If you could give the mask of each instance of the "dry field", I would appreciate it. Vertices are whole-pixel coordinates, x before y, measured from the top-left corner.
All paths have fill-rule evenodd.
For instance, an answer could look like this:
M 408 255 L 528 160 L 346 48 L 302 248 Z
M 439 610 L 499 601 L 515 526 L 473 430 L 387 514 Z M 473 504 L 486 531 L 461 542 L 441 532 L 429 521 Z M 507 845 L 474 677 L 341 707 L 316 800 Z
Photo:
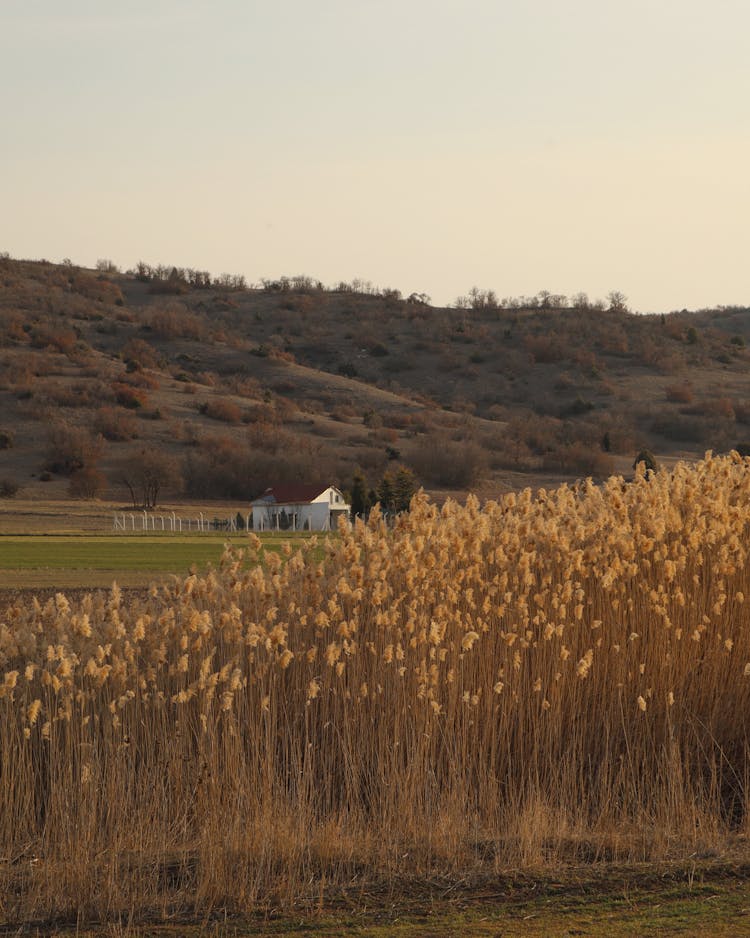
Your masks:
M 322 560 L 310 542 L 257 564 L 252 546 L 227 553 L 219 569 L 124 599 L 119 591 L 12 604 L 0 624 L 0 910 L 5 921 L 151 919 L 315 905 L 328 898 L 439 880 L 448 890 L 516 869 L 558 872 L 585 864 L 748 862 L 750 634 L 747 621 L 750 473 L 741 458 L 710 458 L 648 479 L 506 495 L 499 503 L 435 506 L 421 497 L 391 531 L 376 517 L 328 542 Z

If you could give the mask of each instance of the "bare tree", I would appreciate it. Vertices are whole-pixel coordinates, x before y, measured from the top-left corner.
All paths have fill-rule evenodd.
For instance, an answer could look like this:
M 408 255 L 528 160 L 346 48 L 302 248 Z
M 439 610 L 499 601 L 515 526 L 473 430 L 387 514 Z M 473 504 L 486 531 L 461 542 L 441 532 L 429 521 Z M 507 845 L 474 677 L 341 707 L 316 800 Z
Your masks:
M 621 291 L 613 290 L 606 296 L 610 311 L 624 312 L 628 312 L 627 297 Z
M 139 453 L 127 458 L 120 464 L 117 474 L 117 480 L 128 489 L 134 509 L 150 510 L 156 507 L 158 500 L 165 490 L 181 491 L 183 483 L 178 461 L 168 454 L 154 450 L 142 449 Z

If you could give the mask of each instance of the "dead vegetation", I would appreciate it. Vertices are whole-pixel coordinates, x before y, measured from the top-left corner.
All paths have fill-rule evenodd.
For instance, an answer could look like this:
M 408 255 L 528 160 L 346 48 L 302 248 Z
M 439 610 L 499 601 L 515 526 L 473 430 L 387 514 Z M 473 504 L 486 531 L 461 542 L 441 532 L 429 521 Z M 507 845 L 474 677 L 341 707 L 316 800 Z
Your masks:
M 73 266 L 0 258 L 0 398 L 6 431 L 17 440 L 7 455 L 5 474 L 27 491 L 62 494 L 72 467 L 64 461 L 62 473 L 50 465 L 45 442 L 59 424 L 101 439 L 100 454 L 85 467 L 104 474 L 111 494 L 118 491 L 115 470 L 125 456 L 144 448 L 166 450 L 182 468 L 181 491 L 254 494 L 263 471 L 290 478 L 319 478 L 349 488 L 357 468 L 380 478 L 395 450 L 428 488 L 437 491 L 495 493 L 519 473 L 537 481 L 622 472 L 643 445 L 663 455 L 726 449 L 743 441 L 750 396 L 746 378 L 750 317 L 741 309 L 653 316 L 630 315 L 619 293 L 602 303 L 547 294 L 501 301 L 492 291 L 474 290 L 452 309 L 433 309 L 423 295 L 407 297 L 360 282 L 328 288 L 308 277 L 281 278 L 249 287 L 238 277 L 140 263 L 131 274 L 122 274 L 109 262 L 93 273 Z M 232 465 L 196 453 L 197 445 L 219 434 L 233 440 L 222 448 Z M 38 482 L 43 472 L 54 475 L 42 491 Z M 253 485 L 226 481 L 246 473 Z M 253 438 L 246 427 L 269 428 Z
M 735 456 L 605 484 L 507 495 L 497 503 L 435 506 L 423 498 L 390 530 L 377 515 L 326 543 L 321 561 L 314 544 L 259 563 L 252 537 L 247 553 L 227 553 L 219 570 L 124 599 L 118 589 L 95 595 L 12 601 L 0 627 L 0 890 L 6 921 L 134 919 L 291 907 L 332 891 L 386 889 L 438 875 L 449 885 L 515 868 L 552 871 L 585 864 L 679 861 L 731 852 L 747 863 L 750 683 L 750 634 L 746 626 L 750 481 L 747 462 Z

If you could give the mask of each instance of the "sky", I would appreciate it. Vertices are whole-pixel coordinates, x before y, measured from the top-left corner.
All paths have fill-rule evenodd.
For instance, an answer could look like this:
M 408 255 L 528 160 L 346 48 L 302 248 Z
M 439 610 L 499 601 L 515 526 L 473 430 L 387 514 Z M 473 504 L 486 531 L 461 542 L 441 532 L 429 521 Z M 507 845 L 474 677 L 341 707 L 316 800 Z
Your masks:
M 266 278 L 307 273 L 327 284 L 359 278 L 383 287 L 427 293 L 435 304 L 449 304 L 475 286 L 508 296 L 586 291 L 593 299 L 618 289 L 628 297 L 630 308 L 643 312 L 750 303 L 750 56 L 750 4 L 745 0 L 423 0 L 130 0 L 0 0 L 0 252 L 91 266 L 104 257 L 127 269 L 139 260 Z

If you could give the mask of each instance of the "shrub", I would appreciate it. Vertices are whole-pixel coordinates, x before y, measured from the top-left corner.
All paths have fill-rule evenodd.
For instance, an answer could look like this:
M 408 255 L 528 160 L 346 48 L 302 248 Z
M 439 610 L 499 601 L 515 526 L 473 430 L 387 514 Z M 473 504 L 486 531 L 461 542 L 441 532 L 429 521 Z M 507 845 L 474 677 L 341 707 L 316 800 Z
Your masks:
M 48 445 L 44 468 L 49 471 L 62 475 L 68 476 L 85 467 L 94 467 L 100 458 L 102 447 L 102 438 L 92 436 L 87 430 L 64 423 L 60 423 L 49 428 Z
M 589 412 L 594 408 L 594 404 L 590 401 L 583 399 L 580 395 L 575 398 L 575 400 L 561 409 L 560 414 L 561 417 L 580 416 Z
M 240 407 L 233 402 L 224 398 L 213 398 L 199 405 L 200 412 L 214 420 L 232 424 L 237 424 L 242 421 L 243 413 Z
M 649 449 L 643 449 L 636 455 L 633 465 L 633 469 L 636 470 L 639 465 L 642 464 L 644 472 L 656 472 L 658 469 L 658 465 L 655 457 Z
M 69 485 L 68 491 L 70 496 L 76 498 L 83 498 L 90 499 L 97 498 L 106 490 L 107 480 L 103 473 L 97 469 L 92 467 L 85 467 L 72 474 Z
M 171 303 L 155 309 L 146 320 L 146 325 L 153 334 L 165 339 L 184 338 L 198 340 L 205 338 L 207 334 L 207 328 L 204 320 L 187 309 L 182 303 Z
M 475 485 L 486 470 L 488 462 L 484 449 L 473 441 L 453 441 L 442 435 L 436 434 L 411 446 L 404 456 L 425 483 L 452 489 L 464 489 Z
M 145 390 L 139 389 L 123 383 L 115 382 L 112 387 L 117 403 L 126 408 L 131 409 L 138 409 L 146 405 L 148 401 L 148 396 Z
M 31 344 L 34 348 L 43 349 L 52 349 L 66 355 L 73 352 L 78 338 L 74 331 L 45 324 L 40 324 L 32 328 L 31 335 Z
M 370 408 L 363 413 L 363 424 L 370 429 L 380 429 L 383 425 L 383 418 L 374 410 Z
M 98 409 L 94 418 L 94 427 L 106 440 L 114 442 L 121 442 L 137 438 L 138 434 L 138 425 L 136 420 L 133 416 L 111 406 L 105 406 Z
M 666 398 L 670 402 L 684 404 L 692 404 L 694 397 L 692 389 L 687 383 L 668 385 L 665 389 Z
M 569 350 L 564 348 L 559 338 L 554 336 L 540 335 L 528 335 L 524 337 L 524 347 L 531 358 L 533 363 L 555 363 L 561 361 L 566 355 Z
M 113 304 L 122 303 L 124 299 L 120 287 L 103 276 L 95 277 L 78 270 L 69 280 L 70 289 L 74 292 L 94 301 Z
M 581 441 L 574 442 L 559 445 L 544 455 L 542 463 L 544 469 L 599 478 L 605 478 L 611 475 L 614 470 L 614 463 L 612 459 L 601 447 L 597 448 L 592 447 Z
M 145 368 L 156 368 L 160 357 L 158 351 L 151 345 L 142 339 L 136 338 L 131 338 L 121 349 L 120 357 L 125 361 L 132 371 L 139 370 L 135 366 L 139 366 Z
M 683 413 L 724 420 L 734 421 L 735 417 L 735 411 L 731 400 L 727 397 L 721 397 L 701 401 L 690 407 L 683 410 Z
M 16 481 L 7 477 L 0 480 L 0 498 L 12 498 L 19 492 L 20 487 Z

